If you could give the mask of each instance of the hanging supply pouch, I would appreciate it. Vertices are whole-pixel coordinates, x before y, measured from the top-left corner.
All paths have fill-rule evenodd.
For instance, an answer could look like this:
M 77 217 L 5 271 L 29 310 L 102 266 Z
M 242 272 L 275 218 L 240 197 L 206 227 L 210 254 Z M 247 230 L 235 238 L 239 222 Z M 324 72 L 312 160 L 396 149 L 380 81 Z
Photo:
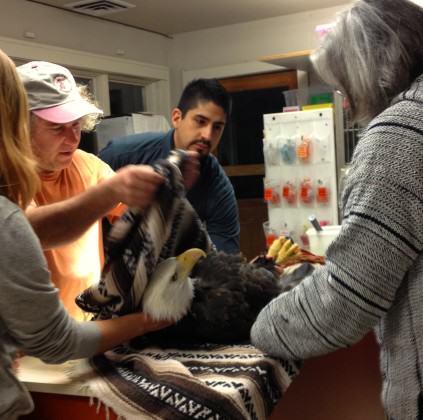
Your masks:
M 316 196 L 316 202 L 323 205 L 327 205 L 329 204 L 330 192 L 329 187 L 327 183 L 320 179 L 317 181 Z
M 279 205 L 280 203 L 279 183 L 275 180 L 264 179 L 264 199 L 268 204 L 275 205 Z
M 299 197 L 300 201 L 304 204 L 310 204 L 312 203 L 314 199 L 313 188 L 313 184 L 311 179 L 307 177 L 302 180 L 300 184 L 300 190 Z
M 312 147 L 312 140 L 310 136 L 308 136 L 302 135 L 297 143 L 296 149 L 296 153 L 298 161 L 301 163 L 310 163 L 311 159 Z
M 268 139 L 264 139 L 263 142 L 263 152 L 266 166 L 276 166 L 280 165 L 281 161 L 279 151 L 279 144 L 280 142 L 278 138 L 272 138 Z
M 286 139 L 283 141 L 281 141 L 280 146 L 280 154 L 282 162 L 282 163 L 290 165 L 295 164 L 297 159 L 296 152 L 296 143 L 294 139 Z
M 297 201 L 297 193 L 295 183 L 292 181 L 288 181 L 283 184 L 281 189 L 282 191 L 282 197 L 285 203 L 291 205 L 295 205 Z

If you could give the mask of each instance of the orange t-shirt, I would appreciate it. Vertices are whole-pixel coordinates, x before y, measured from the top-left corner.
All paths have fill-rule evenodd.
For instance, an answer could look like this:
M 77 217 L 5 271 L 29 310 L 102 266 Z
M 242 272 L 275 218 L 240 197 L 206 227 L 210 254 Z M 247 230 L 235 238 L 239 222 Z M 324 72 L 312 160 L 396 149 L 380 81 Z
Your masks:
M 89 286 L 99 281 L 104 258 L 103 251 L 101 221 L 97 221 L 78 239 L 66 245 L 44 251 L 51 274 L 52 281 L 59 290 L 60 297 L 68 311 L 74 318 L 80 320 L 84 319 L 84 313 L 75 303 L 75 297 Z M 41 177 L 41 189 L 34 198 L 35 205 L 40 206 L 64 200 L 79 194 L 113 175 L 113 171 L 109 166 L 94 155 L 85 152 L 78 149 L 74 154 L 72 162 L 69 167 L 55 174 Z M 120 216 L 126 207 L 120 204 L 107 216 L 112 217 Z

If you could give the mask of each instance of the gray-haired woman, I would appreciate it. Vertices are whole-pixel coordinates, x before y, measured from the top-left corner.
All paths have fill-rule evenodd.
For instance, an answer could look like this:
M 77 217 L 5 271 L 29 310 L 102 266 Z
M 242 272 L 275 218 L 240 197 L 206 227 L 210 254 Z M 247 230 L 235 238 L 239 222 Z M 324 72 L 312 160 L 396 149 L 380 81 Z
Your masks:
M 355 151 L 342 197 L 343 217 L 341 233 L 327 250 L 327 263 L 290 292 L 280 296 L 263 309 L 252 329 L 252 342 L 264 351 L 284 358 L 299 359 L 326 353 L 354 343 L 374 328 L 381 344 L 381 365 L 383 380 L 383 403 L 390 419 L 423 419 L 423 130 L 423 8 L 408 0 L 359 0 L 341 15 L 312 58 L 316 70 L 323 80 L 343 93 L 349 102 L 354 119 L 367 125 Z

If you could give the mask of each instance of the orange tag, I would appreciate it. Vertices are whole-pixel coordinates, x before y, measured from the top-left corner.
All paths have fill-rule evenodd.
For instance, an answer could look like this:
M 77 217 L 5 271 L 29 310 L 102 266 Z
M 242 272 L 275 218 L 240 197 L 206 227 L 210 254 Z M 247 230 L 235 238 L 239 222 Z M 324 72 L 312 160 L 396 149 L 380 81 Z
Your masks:
M 288 198 L 290 195 L 291 188 L 287 185 L 285 185 L 284 187 L 283 185 L 282 191 L 282 195 L 284 198 Z
M 265 188 L 264 191 L 264 200 L 267 201 L 272 201 L 273 196 L 273 192 L 272 188 Z
M 304 162 L 308 162 L 310 157 L 310 140 L 307 138 L 303 138 L 297 148 L 297 156 L 299 160 Z
M 288 183 L 282 187 L 282 195 L 285 200 L 290 204 L 294 204 L 296 201 L 296 192 L 293 186 L 292 185 Z
M 266 237 L 266 243 L 267 247 L 270 247 L 274 241 L 274 240 L 278 238 L 277 237 L 275 234 L 271 233 L 269 233 Z
M 318 186 L 316 200 L 321 203 L 327 203 L 329 198 L 329 196 L 328 189 L 324 186 L 320 186 L 319 188 Z
M 312 188 L 310 184 L 310 182 L 304 181 L 301 185 L 300 194 L 300 198 L 302 202 L 306 203 L 310 203 L 312 200 Z

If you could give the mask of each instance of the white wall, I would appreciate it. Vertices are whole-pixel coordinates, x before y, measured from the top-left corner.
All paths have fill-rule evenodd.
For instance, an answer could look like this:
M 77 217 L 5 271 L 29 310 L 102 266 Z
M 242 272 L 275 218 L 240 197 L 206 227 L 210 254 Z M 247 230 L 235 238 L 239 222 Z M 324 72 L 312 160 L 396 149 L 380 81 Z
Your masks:
M 19 51 L 23 58 L 32 59 L 45 59 L 53 61 L 54 57 L 61 58 L 64 65 L 73 65 L 80 68 L 109 67 L 111 72 L 119 72 L 119 68 L 125 70 L 124 74 L 155 79 L 152 75 L 157 74 L 158 84 L 150 86 L 149 93 L 162 95 L 156 102 L 154 97 L 149 99 L 154 112 L 160 111 L 167 116 L 170 108 L 176 104 L 185 82 L 193 77 L 225 77 L 276 70 L 280 67 L 258 62 L 261 56 L 315 48 L 316 42 L 314 30 L 316 25 L 331 21 L 337 12 L 347 6 L 323 9 L 228 26 L 174 35 L 173 39 L 85 16 L 78 15 L 23 0 L 0 0 L 0 47 L 10 54 Z M 2 37 L 26 42 L 23 49 L 19 42 L 14 45 L 2 41 Z M 28 31 L 35 34 L 35 40 L 24 39 L 23 33 Z M 116 50 L 125 50 L 125 56 L 116 56 Z M 77 52 L 81 52 L 78 63 L 76 61 Z M 31 49 L 31 44 L 38 48 Z
M 335 7 L 277 17 L 245 23 L 175 35 L 170 56 L 171 76 L 171 101 L 176 101 L 184 83 L 194 77 L 224 77 L 275 70 L 281 68 L 262 63 L 257 60 L 262 56 L 312 49 L 318 44 L 314 29 L 317 25 L 327 23 L 335 19 L 335 14 L 349 5 L 345 4 L 344 6 Z M 184 72 L 186 76 L 184 81 Z
M 142 62 L 163 65 L 168 65 L 169 50 L 172 40 L 158 35 L 89 17 L 75 14 L 58 9 L 22 0 L 0 0 L 0 36 L 18 39 L 24 39 L 23 35 L 25 31 L 33 32 L 36 37 L 33 41 L 37 43 L 50 45 L 111 56 L 116 56 L 116 50 L 121 49 L 125 50 L 124 58 L 141 61 Z
M 170 110 L 168 58 L 172 40 L 163 36 L 86 16 L 80 15 L 22 0 L 0 0 L 0 47 L 12 57 L 23 61 L 34 60 L 44 60 L 59 63 L 74 69 L 91 70 L 95 77 L 94 83 L 98 101 L 107 116 L 109 111 L 108 74 L 116 74 L 143 79 L 147 85 L 146 94 L 146 110 L 168 116 Z M 31 40 L 23 35 L 28 31 L 36 37 Z M 124 55 L 117 55 L 116 50 L 124 50 Z

